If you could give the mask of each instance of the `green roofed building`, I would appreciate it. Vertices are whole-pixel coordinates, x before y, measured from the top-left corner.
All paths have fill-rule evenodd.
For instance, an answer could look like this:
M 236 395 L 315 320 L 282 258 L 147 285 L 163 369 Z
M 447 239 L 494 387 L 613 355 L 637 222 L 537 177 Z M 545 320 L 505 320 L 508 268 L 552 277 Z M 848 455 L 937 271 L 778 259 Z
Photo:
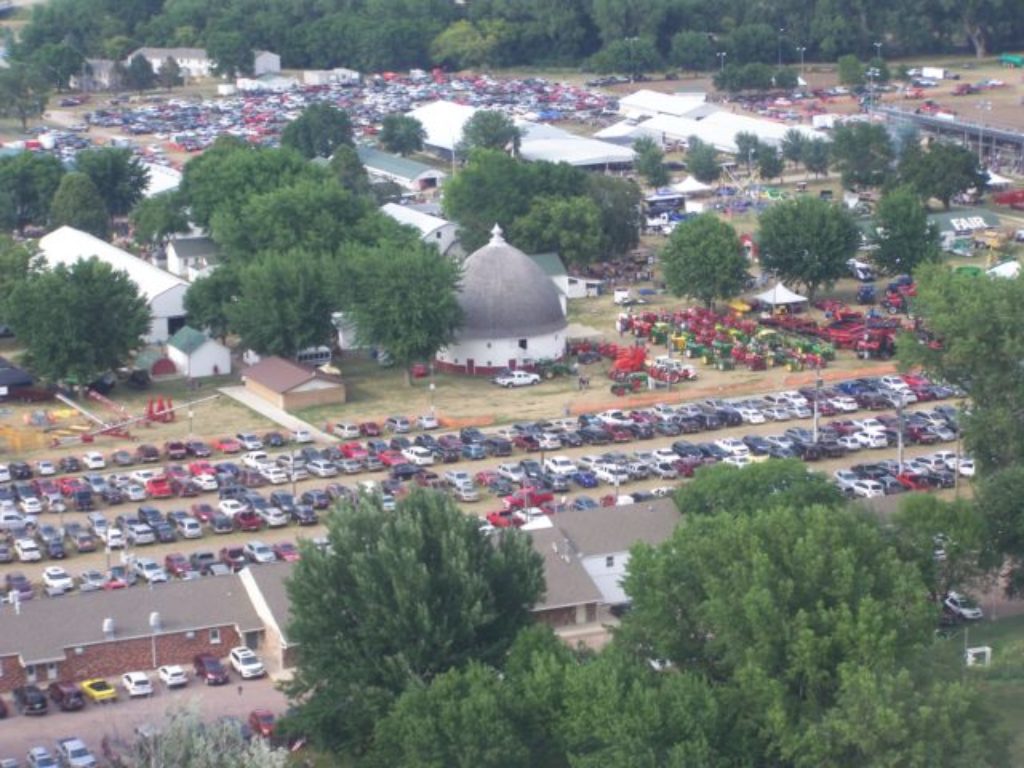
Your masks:
M 373 179 L 391 181 L 411 191 L 419 191 L 438 187 L 447 176 L 444 172 L 429 165 L 404 157 L 387 153 L 371 147 L 359 146 L 357 152 L 360 160 L 366 168 L 367 172 Z
M 179 373 L 190 378 L 199 378 L 227 374 L 231 372 L 231 354 L 228 348 L 205 333 L 186 325 L 177 331 L 167 342 L 167 356 L 174 364 Z

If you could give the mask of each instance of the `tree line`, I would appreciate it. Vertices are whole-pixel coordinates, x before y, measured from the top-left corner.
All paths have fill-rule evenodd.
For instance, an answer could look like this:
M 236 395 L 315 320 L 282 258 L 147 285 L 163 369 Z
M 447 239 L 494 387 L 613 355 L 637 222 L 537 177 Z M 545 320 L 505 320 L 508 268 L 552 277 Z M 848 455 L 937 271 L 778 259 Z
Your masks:
M 353 67 L 367 72 L 430 66 L 463 67 L 537 65 L 580 65 L 629 72 L 650 71 L 659 67 L 707 71 L 723 64 L 793 64 L 801 60 L 832 62 L 845 53 L 867 57 L 881 40 L 890 56 L 960 51 L 968 47 L 979 56 L 1017 44 L 1024 28 L 1020 2 L 957 3 L 950 0 L 841 2 L 816 0 L 810 4 L 787 0 L 758 4 L 739 2 L 706 3 L 695 0 L 567 0 L 552 4 L 537 0 L 482 0 L 464 5 L 443 0 L 331 0 L 313 5 L 261 0 L 234 0 L 213 4 L 151 0 L 56 0 L 36 7 L 15 48 L 15 58 L 24 59 L 46 48 L 57 67 L 78 54 L 120 60 L 139 46 L 204 47 L 224 73 L 251 71 L 251 50 L 266 49 L 280 53 L 284 67 Z

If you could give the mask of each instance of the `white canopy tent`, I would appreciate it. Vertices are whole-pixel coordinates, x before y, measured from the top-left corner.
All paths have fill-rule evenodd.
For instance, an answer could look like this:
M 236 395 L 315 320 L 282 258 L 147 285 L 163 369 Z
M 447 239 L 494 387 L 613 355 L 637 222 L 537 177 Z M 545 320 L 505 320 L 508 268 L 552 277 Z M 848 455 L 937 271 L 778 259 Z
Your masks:
M 1014 182 L 1010 179 L 999 174 L 991 170 L 986 171 L 988 179 L 987 185 L 990 189 L 995 188 L 1003 188 L 1011 186 Z
M 712 186 L 702 183 L 693 176 L 688 176 L 683 180 L 672 185 L 672 189 L 683 194 L 696 195 L 700 195 L 708 192 L 712 190 Z
M 754 297 L 756 300 L 772 307 L 793 305 L 808 302 L 807 298 L 800 295 L 787 288 L 783 283 L 779 282 L 774 286 Z
M 1010 279 L 1019 277 L 1021 266 L 1019 262 L 1015 260 L 1011 260 L 1000 264 L 987 270 L 988 275 L 994 277 L 1006 278 Z

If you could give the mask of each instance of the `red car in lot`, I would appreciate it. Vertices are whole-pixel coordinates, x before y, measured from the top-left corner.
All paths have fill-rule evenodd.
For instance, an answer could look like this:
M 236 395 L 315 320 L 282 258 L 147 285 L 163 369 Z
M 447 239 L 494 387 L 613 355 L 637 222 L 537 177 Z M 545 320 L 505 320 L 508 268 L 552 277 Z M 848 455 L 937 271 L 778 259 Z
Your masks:
M 192 476 L 207 475 L 216 475 L 216 470 L 212 464 L 208 461 L 202 460 L 192 462 L 188 466 L 188 471 Z
M 165 556 L 164 565 L 165 569 L 170 575 L 180 578 L 192 571 L 192 567 L 188 558 L 183 553 L 171 553 Z
M 523 523 L 522 519 L 517 515 L 515 509 L 509 508 L 504 510 L 492 512 L 487 514 L 486 518 L 489 523 L 497 528 L 520 527 Z
M 234 516 L 234 524 L 237 530 L 244 532 L 257 532 L 263 529 L 263 519 L 256 513 L 252 511 L 244 511 Z
M 922 475 L 912 472 L 903 472 L 896 476 L 897 481 L 905 488 L 910 491 L 925 491 L 930 490 L 931 486 Z
M 248 723 L 249 727 L 254 735 L 266 739 L 272 738 L 274 734 L 275 724 L 275 715 L 267 709 L 259 708 L 252 711 L 249 716 Z
M 185 459 L 188 454 L 188 449 L 184 442 L 178 441 L 167 441 L 164 446 L 164 450 L 167 458 L 173 461 L 179 461 Z
M 272 547 L 274 553 L 278 560 L 286 562 L 295 562 L 302 557 L 296 545 L 290 542 L 279 542 Z
M 540 450 L 539 440 L 534 436 L 530 434 L 522 434 L 520 435 L 516 435 L 512 440 L 513 445 L 515 448 L 529 452 L 535 452 Z
M 378 458 L 385 467 L 392 467 L 407 463 L 407 461 L 401 452 L 396 450 L 387 450 L 378 454 Z
M 241 452 L 242 448 L 241 443 L 235 439 L 230 437 L 224 437 L 218 439 L 213 442 L 213 448 L 221 453 L 230 454 L 237 454 Z
M 382 433 L 379 425 L 375 422 L 366 422 L 358 424 L 359 428 L 360 434 L 366 437 L 379 437 Z
M 192 505 L 190 511 L 192 516 L 203 523 L 209 523 L 212 518 L 217 512 L 215 508 L 209 503 L 197 503 Z
M 503 498 L 503 502 L 507 509 L 517 509 L 527 507 L 541 507 L 553 503 L 554 499 L 554 495 L 550 492 L 544 491 L 534 488 L 525 488 Z
M 69 477 L 65 476 L 57 479 L 57 486 L 61 494 L 66 497 L 73 496 L 76 492 L 81 491 L 88 490 L 88 486 L 79 477 Z
M 146 481 L 145 486 L 146 491 L 150 498 L 155 499 L 162 499 L 173 498 L 175 494 L 170 479 L 166 477 L 155 477 Z
M 361 460 L 368 458 L 369 453 L 361 443 L 355 442 L 348 442 L 339 446 L 339 450 L 345 458 Z

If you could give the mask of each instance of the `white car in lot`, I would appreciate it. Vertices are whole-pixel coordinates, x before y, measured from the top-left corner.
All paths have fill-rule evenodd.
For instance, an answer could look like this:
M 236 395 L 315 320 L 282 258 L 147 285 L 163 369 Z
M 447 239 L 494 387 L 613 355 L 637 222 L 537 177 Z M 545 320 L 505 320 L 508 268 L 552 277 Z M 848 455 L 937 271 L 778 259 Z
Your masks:
M 853 486 L 861 477 L 851 470 L 840 469 L 833 472 L 833 477 L 839 489 L 845 493 L 853 493 Z
M 57 471 L 57 468 L 53 461 L 44 459 L 36 462 L 36 472 L 38 475 L 43 477 L 56 475 Z M 5 482 L 9 482 L 9 477 Z
M 950 591 L 945 598 L 943 602 L 943 607 L 958 618 L 971 621 L 981 620 L 983 617 L 983 612 L 975 603 L 965 596 L 955 591 Z
M 598 480 L 613 485 L 622 485 L 628 483 L 631 479 L 627 470 L 623 467 L 616 464 L 607 463 L 603 463 L 595 466 L 593 471 Z
M 241 646 L 231 649 L 229 656 L 229 662 L 232 668 L 244 679 L 258 678 L 264 676 L 266 672 L 263 662 L 253 651 L 246 647 Z
M 279 485 L 287 483 L 289 479 L 287 472 L 278 466 L 272 465 L 264 465 L 257 470 L 261 476 L 269 483 L 273 485 Z
M 853 434 L 839 436 L 836 443 L 848 451 L 854 452 L 861 450 L 864 446 L 858 438 Z
M 417 466 L 429 466 L 434 464 L 434 455 L 430 450 L 422 446 L 411 446 L 401 451 L 403 456 L 410 464 Z
M 218 504 L 218 508 L 221 513 L 232 519 L 249 508 L 246 504 L 236 499 L 222 499 Z
M 857 411 L 859 407 L 855 399 L 851 397 L 843 395 L 838 395 L 827 399 L 831 406 L 841 413 L 852 413 Z
M 360 431 L 357 424 L 346 422 L 337 422 L 332 425 L 331 431 L 336 437 L 347 440 L 360 438 Z
M 759 409 L 747 406 L 741 406 L 736 409 L 744 423 L 753 424 L 762 424 L 766 421 L 764 413 Z
M 657 462 L 651 466 L 651 473 L 660 479 L 665 480 L 673 480 L 678 478 L 678 471 L 674 464 L 669 462 Z
M 235 438 L 245 451 L 259 451 L 263 449 L 264 445 L 262 440 L 257 435 L 250 433 L 237 433 Z
M 42 560 L 42 555 L 37 544 L 33 539 L 25 538 L 15 540 L 14 549 L 19 561 L 24 562 L 33 562 Z
M 317 459 L 307 463 L 306 468 L 309 474 L 316 477 L 325 478 L 333 477 L 338 474 L 338 470 L 334 463 L 324 459 Z
M 562 447 L 562 442 L 560 438 L 557 434 L 550 432 L 543 432 L 538 437 L 538 446 L 542 451 L 557 450 Z
M 660 448 L 653 451 L 652 455 L 655 460 L 659 462 L 663 462 L 674 463 L 678 461 L 680 457 L 675 451 L 669 448 Z
M 85 468 L 91 470 L 100 470 L 106 468 L 106 460 L 102 453 L 95 451 L 89 451 L 82 458 L 82 463 Z
M 724 438 L 715 441 L 715 445 L 722 449 L 731 456 L 736 457 L 749 457 L 750 451 L 748 447 L 739 438 Z
M 188 675 L 182 666 L 176 665 L 167 665 L 159 667 L 158 672 L 158 676 L 161 682 L 168 688 L 176 688 L 185 686 L 188 682 Z
M 734 466 L 740 468 L 748 466 L 752 463 L 751 459 L 749 455 L 731 455 L 723 459 L 722 463 Z
M 506 388 L 528 386 L 538 384 L 541 380 L 540 376 L 535 373 L 519 370 L 502 372 L 494 377 L 493 382 L 497 385 Z
M 138 558 L 135 562 L 135 571 L 139 577 L 150 584 L 165 583 L 169 580 L 166 570 L 152 558 Z
M 421 430 L 431 430 L 439 428 L 440 424 L 435 415 L 431 414 L 425 414 L 417 417 L 417 424 Z
M 62 594 L 73 590 L 74 586 L 74 581 L 70 575 L 61 567 L 57 566 L 49 566 L 44 569 L 42 576 L 43 584 L 49 594 Z
M 289 521 L 289 516 L 280 508 L 273 506 L 268 506 L 257 509 L 257 514 L 261 517 L 268 528 L 274 528 L 287 526 Z
M 880 432 L 862 430 L 851 435 L 862 447 L 872 449 L 883 449 L 888 447 L 888 441 L 884 434 Z
M 543 466 L 545 471 L 549 472 L 555 475 L 565 476 L 573 474 L 577 471 L 577 466 L 569 457 L 562 455 L 556 455 L 546 459 Z
M 202 538 L 203 534 L 202 526 L 200 522 L 191 516 L 187 516 L 179 520 L 176 525 L 177 530 L 183 539 L 195 539 Z
M 218 490 L 219 484 L 214 475 L 204 473 L 191 477 L 190 482 L 198 489 L 205 492 L 212 492 Z
M 247 452 L 242 458 L 241 462 L 244 466 L 255 470 L 259 470 L 264 466 L 272 463 L 268 454 L 261 450 Z
M 852 491 L 854 495 L 863 498 L 877 498 L 885 495 L 883 486 L 878 481 L 867 479 L 862 479 L 855 481 L 852 485 Z
M 121 680 L 123 688 L 130 698 L 145 697 L 153 696 L 153 688 L 152 683 L 146 673 L 141 671 L 134 671 L 123 674 Z
M 297 444 L 308 444 L 314 442 L 313 436 L 309 430 L 303 429 L 297 429 L 290 434 L 290 439 Z
M 124 549 L 126 546 L 126 539 L 124 533 L 119 527 L 113 526 L 108 526 L 102 533 L 98 532 L 97 535 L 103 542 L 106 548 L 113 549 Z
M 496 469 L 498 475 L 514 483 L 521 483 L 526 475 L 523 470 L 518 464 L 508 463 L 500 463 Z

